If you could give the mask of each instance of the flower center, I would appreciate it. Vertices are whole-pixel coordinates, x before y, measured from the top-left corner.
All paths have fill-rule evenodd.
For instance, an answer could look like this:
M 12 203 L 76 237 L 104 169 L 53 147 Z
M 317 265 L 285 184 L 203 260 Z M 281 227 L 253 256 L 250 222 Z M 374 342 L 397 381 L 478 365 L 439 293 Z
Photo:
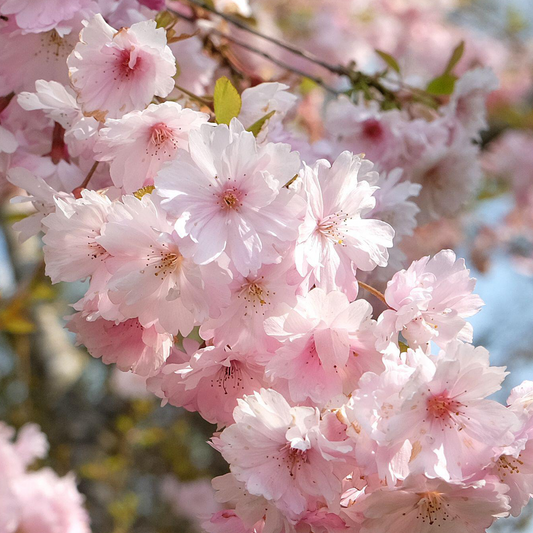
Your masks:
M 238 361 L 231 361 L 229 366 L 222 366 L 215 376 L 212 381 L 217 386 L 223 389 L 225 395 L 229 394 L 227 389 L 235 391 L 239 389 L 245 390 L 242 384 L 243 380 L 243 374 L 241 366 Z
M 322 235 L 336 244 L 344 245 L 344 235 L 340 227 L 350 219 L 347 213 L 340 211 L 330 215 L 318 222 L 316 230 Z
M 241 193 L 237 188 L 233 187 L 225 190 L 221 196 L 221 204 L 223 208 L 227 209 L 236 210 L 240 207 L 242 207 L 241 197 Z
M 450 518 L 451 518 L 446 508 L 447 506 L 442 497 L 442 493 L 432 492 L 419 493 L 420 499 L 417 505 L 418 511 L 417 519 L 429 525 L 432 525 L 441 521 L 445 521 Z
M 517 458 L 510 456 L 502 455 L 498 460 L 497 465 L 498 474 L 502 482 L 505 482 L 505 477 L 508 475 L 516 474 L 520 473 L 520 468 L 524 466 L 524 462 L 520 459 L 521 453 Z
M 427 413 L 432 419 L 442 423 L 450 428 L 460 423 L 456 418 L 465 415 L 465 412 L 463 411 L 464 405 L 452 398 L 449 398 L 445 392 L 438 395 L 428 398 L 426 408 Z
M 131 50 L 124 49 L 119 52 L 117 59 L 117 63 L 116 65 L 120 75 L 124 78 L 130 78 L 141 66 L 142 62 L 142 58 L 138 54 Z
M 374 141 L 380 140 L 382 137 L 384 132 L 383 128 L 381 124 L 378 120 L 374 119 L 369 119 L 363 122 L 363 135 L 368 138 Z
M 174 133 L 172 129 L 168 127 L 165 123 L 158 123 L 152 127 L 150 140 L 155 146 L 159 147 L 165 143 L 170 140 L 174 140 Z
M 263 276 L 261 278 L 254 281 L 247 280 L 247 283 L 243 284 L 240 292 L 236 297 L 245 301 L 244 308 L 244 316 L 248 316 L 248 312 L 265 314 L 265 307 L 269 305 L 271 297 L 275 295 L 275 292 L 272 292 L 262 284 Z
M 180 267 L 183 261 L 183 257 L 180 253 L 177 247 L 170 248 L 167 244 L 163 243 L 160 248 L 155 248 L 154 245 L 150 245 L 150 251 L 146 259 L 146 267 L 151 267 L 155 277 L 159 277 L 163 278 L 176 272 Z M 140 272 L 144 273 L 145 269 Z
M 286 443 L 281 449 L 280 451 L 284 459 L 284 463 L 289 472 L 290 477 L 294 477 L 302 467 L 304 465 L 310 461 L 307 454 L 307 450 L 302 450 L 291 446 L 290 443 Z

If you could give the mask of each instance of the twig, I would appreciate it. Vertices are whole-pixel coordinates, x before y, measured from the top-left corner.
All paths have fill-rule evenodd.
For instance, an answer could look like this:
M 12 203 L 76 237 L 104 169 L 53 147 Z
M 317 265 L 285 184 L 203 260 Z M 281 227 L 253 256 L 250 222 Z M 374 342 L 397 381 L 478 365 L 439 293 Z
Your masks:
M 357 282 L 360 287 L 364 289 L 384 303 L 388 306 L 384 294 L 379 291 L 378 290 L 363 282 L 358 280 Z
M 307 51 L 273 37 L 266 35 L 251 27 L 247 24 L 231 16 L 219 11 L 213 7 L 199 0 L 186 0 L 190 3 L 214 14 L 220 17 L 241 29 L 268 41 L 294 54 L 318 65 L 330 71 L 339 75 L 349 75 L 351 70 L 341 65 L 332 65 L 322 60 L 313 54 Z
M 95 161 L 95 162 L 89 171 L 87 175 L 81 185 L 75 189 L 82 189 L 86 188 L 95 172 L 100 162 L 99 161 Z
M 339 91 L 325 83 L 322 79 L 313 75 L 307 73 L 286 63 L 285 62 L 274 57 L 268 53 L 258 49 L 248 44 L 229 36 L 223 32 L 214 28 L 213 27 L 210 31 L 243 48 L 263 57 L 264 58 L 284 69 L 311 80 L 322 87 L 326 90 L 336 95 L 341 94 L 341 91 Z
M 204 98 L 199 96 L 176 84 L 175 83 L 175 88 L 186 95 L 212 110 L 213 110 L 213 103 Z

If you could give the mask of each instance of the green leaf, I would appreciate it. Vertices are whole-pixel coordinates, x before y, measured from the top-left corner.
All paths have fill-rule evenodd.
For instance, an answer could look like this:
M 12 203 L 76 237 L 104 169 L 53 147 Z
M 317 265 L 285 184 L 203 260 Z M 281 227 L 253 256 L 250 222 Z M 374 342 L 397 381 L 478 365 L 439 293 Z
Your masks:
M 432 80 L 428 85 L 426 90 L 429 94 L 436 95 L 449 95 L 453 93 L 454 88 L 457 77 L 448 73 L 446 73 Z
M 389 67 L 393 70 L 398 73 L 400 73 L 400 67 L 398 63 L 394 57 L 387 53 L 377 49 L 375 51 Z
M 269 113 L 258 120 L 250 126 L 247 130 L 248 131 L 253 133 L 255 137 L 257 137 L 267 120 L 268 120 L 275 114 L 275 110 Z
M 406 343 L 399 341 L 400 352 L 403 353 L 408 352 L 406 351 L 410 348 L 409 347 Z
M 444 74 L 450 74 L 454 68 L 458 63 L 462 57 L 464 53 L 465 49 L 465 42 L 461 41 L 457 47 L 455 48 L 445 69 Z
M 177 22 L 176 16 L 172 13 L 168 11 L 159 12 L 155 18 L 157 28 L 164 28 L 172 26 Z
M 227 77 L 222 77 L 217 80 L 214 91 L 214 107 L 216 122 L 219 124 L 225 124 L 229 125 L 232 119 L 238 116 L 241 109 L 242 103 L 240 95 Z

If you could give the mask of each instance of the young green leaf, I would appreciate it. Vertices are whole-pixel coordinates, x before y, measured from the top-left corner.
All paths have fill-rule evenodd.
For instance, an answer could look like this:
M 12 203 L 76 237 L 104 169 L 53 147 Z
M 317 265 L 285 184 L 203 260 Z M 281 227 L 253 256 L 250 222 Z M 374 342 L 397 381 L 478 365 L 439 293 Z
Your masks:
M 449 95 L 453 93 L 454 88 L 457 77 L 448 73 L 446 73 L 432 80 L 428 85 L 426 89 L 427 93 L 438 96 L 443 95 Z
M 465 47 L 465 42 L 461 41 L 457 47 L 453 51 L 449 61 L 443 74 L 450 74 L 454 68 L 458 63 L 462 57 L 464 53 Z
M 242 101 L 240 95 L 227 77 L 222 77 L 217 80 L 214 91 L 214 107 L 216 122 L 219 124 L 225 124 L 229 125 L 232 119 L 238 116 L 242 105 Z
M 248 131 L 253 133 L 255 137 L 257 137 L 267 120 L 268 120 L 275 114 L 275 110 L 269 113 L 258 120 L 250 126 L 247 130 Z
M 398 63 L 394 57 L 387 53 L 377 49 L 376 48 L 376 52 L 390 68 L 398 73 L 400 73 L 400 67 Z

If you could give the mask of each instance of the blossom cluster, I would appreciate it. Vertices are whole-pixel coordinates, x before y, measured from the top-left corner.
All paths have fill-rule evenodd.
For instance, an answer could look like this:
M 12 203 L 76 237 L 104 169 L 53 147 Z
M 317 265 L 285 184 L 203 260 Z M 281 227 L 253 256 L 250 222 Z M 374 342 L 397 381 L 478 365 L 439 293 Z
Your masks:
M 520 513 L 533 491 L 529 438 L 533 427 L 532 382 L 514 389 L 506 407 L 489 398 L 505 379 L 505 368 L 490 366 L 486 349 L 472 346 L 473 332 L 467 320 L 483 306 L 465 262 L 448 249 L 406 265 L 400 242 L 420 224 L 454 214 L 470 200 L 480 176 L 477 139 L 485 124 L 485 97 L 497 85 L 490 70 L 479 68 L 464 73 L 449 100 L 431 108 L 386 108 L 377 102 L 342 95 L 325 105 L 324 135 L 317 141 L 297 130 L 290 118 L 298 106 L 297 97 L 281 82 L 264 82 L 243 89 L 238 112 L 226 123 L 177 87 L 207 88 L 206 71 L 216 71 L 196 34 L 175 40 L 153 19 L 160 2 L 139 2 L 135 8 L 120 10 L 115 3 L 102 1 L 96 13 L 93 1 L 38 2 L 43 12 L 36 13 L 31 3 L 0 0 L 2 52 L 8 59 L 23 42 L 35 53 L 27 69 L 2 68 L 0 78 L 11 94 L 1 100 L 0 159 L 9 183 L 27 192 L 14 201 L 31 203 L 35 211 L 15 225 L 23 240 L 42 232 L 46 270 L 53 283 L 90 280 L 66 326 L 95 358 L 146 378 L 147 388 L 166 403 L 196 412 L 218 428 L 211 442 L 228 463 L 231 472 L 212 481 L 223 508 L 202 525 L 209 533 L 295 533 L 380 532 L 483 531 L 498 518 Z
M 0 532 L 5 533 L 13 533 L 21 531 L 39 531 L 45 533 L 90 533 L 89 518 L 83 506 L 83 498 L 77 489 L 74 476 L 70 475 L 61 478 L 50 468 L 35 470 L 28 469 L 36 460 L 44 458 L 48 450 L 47 439 L 35 424 L 27 424 L 21 428 L 15 441 L 15 430 L 1 422 L 0 427 Z

